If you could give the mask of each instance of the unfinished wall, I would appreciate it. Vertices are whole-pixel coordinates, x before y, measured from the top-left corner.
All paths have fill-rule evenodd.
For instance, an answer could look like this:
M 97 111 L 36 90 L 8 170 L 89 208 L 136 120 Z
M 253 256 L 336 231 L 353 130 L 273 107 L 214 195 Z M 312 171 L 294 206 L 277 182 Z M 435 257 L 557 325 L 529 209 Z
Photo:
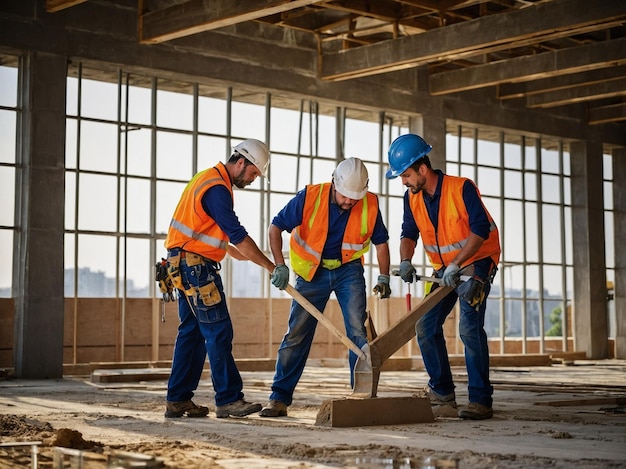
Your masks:
M 142 299 L 127 299 L 124 305 L 120 299 L 106 298 L 80 298 L 76 302 L 72 299 L 65 299 L 63 365 L 118 362 L 163 362 L 166 366 L 171 360 L 178 322 L 176 303 L 165 303 L 165 322 L 161 321 L 162 302 L 158 300 Z M 271 299 L 238 298 L 231 299 L 229 305 L 235 332 L 233 350 L 236 360 L 273 361 L 283 335 L 286 331 L 290 299 Z M 14 299 L 0 299 L 0 367 L 13 368 Z M 368 302 L 375 330 L 380 333 L 390 327 L 407 312 L 404 297 L 381 301 L 371 297 Z M 346 359 L 348 349 L 329 331 L 322 325 L 318 325 L 314 343 L 310 355 L 310 359 Z M 455 311 L 447 320 L 444 328 L 450 355 L 463 355 L 463 344 L 456 337 L 457 325 Z M 331 299 L 324 313 L 341 332 L 344 328 L 338 303 Z M 413 340 L 403 346 L 394 354 L 394 358 L 415 357 L 420 355 L 418 345 Z M 521 339 L 506 339 L 504 346 L 504 354 L 523 354 Z M 546 353 L 563 351 L 562 337 L 544 340 Z M 527 353 L 539 353 L 539 340 L 527 340 Z M 499 339 L 490 339 L 491 354 L 501 354 Z M 567 351 L 573 351 L 571 331 Z

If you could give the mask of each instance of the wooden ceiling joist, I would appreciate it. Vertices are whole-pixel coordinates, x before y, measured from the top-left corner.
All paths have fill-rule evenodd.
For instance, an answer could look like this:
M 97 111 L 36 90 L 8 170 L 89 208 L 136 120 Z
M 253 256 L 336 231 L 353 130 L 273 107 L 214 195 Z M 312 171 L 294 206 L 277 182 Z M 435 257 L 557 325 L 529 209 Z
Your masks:
M 139 22 L 139 34 L 140 42 L 145 44 L 158 43 L 244 22 L 319 3 L 324 0 L 249 0 L 245 2 L 234 2 L 230 0 L 213 0 L 209 2 L 202 0 L 189 0 L 189 1 L 166 8 L 152 12 L 140 13 Z
M 521 57 L 434 74 L 430 77 L 429 88 L 430 93 L 434 95 L 440 95 L 480 88 L 508 82 L 527 81 L 592 70 L 626 64 L 626 38 L 612 41 L 597 43 L 533 55 Z
M 86 0 L 46 0 L 46 11 L 50 13 L 56 12 L 64 9 L 72 7 L 79 4 L 88 1 Z
M 538 41 L 561 37 L 566 30 L 570 34 L 579 34 L 621 25 L 626 18 L 626 2 L 616 2 L 612 0 L 597 0 L 590 9 L 587 0 L 555 0 L 535 7 L 510 12 L 505 15 L 492 15 L 433 30 L 420 34 L 381 42 L 367 46 L 323 55 L 321 78 L 328 80 L 342 80 L 409 68 L 437 60 L 450 60 L 469 57 L 515 46 L 530 45 Z
M 589 117 L 588 122 L 591 124 L 600 124 L 604 123 L 626 121 L 626 103 L 616 104 L 589 109 Z
M 530 95 L 526 99 L 527 106 L 531 108 L 545 108 L 569 104 L 622 96 L 626 96 L 626 77 L 622 77 L 616 79 L 594 84 L 572 87 L 565 89 Z

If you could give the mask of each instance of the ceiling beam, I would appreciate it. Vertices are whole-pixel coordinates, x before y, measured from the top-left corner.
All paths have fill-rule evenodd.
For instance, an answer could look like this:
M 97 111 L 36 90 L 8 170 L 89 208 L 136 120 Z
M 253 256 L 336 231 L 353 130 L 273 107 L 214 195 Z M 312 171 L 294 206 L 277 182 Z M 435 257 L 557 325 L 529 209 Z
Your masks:
M 525 82 L 515 83 L 503 83 L 498 85 L 498 90 L 497 97 L 501 100 L 522 98 L 528 95 L 540 93 L 587 84 L 588 85 L 626 76 L 626 65 L 617 65 L 600 69 L 557 76 Z
M 534 6 L 501 14 L 492 15 L 435 29 L 424 33 L 381 42 L 367 46 L 322 55 L 321 78 L 328 80 L 339 80 L 376 74 L 414 67 L 436 61 L 461 59 L 494 51 L 535 44 L 540 41 L 555 39 L 564 35 L 579 34 L 621 25 L 626 17 L 626 2 L 611 0 L 595 0 L 593 8 L 589 8 L 588 0 L 556 0 Z
M 243 2 L 234 2 L 230 0 L 191 0 L 152 12 L 139 12 L 139 41 L 144 44 L 152 44 L 162 42 L 248 21 L 318 3 L 325 0 L 247 0 Z
M 571 87 L 569 88 L 530 95 L 526 97 L 526 103 L 529 108 L 546 108 L 575 103 L 585 102 L 593 100 L 609 98 L 622 96 L 626 96 L 626 77 L 621 77 L 615 79 L 593 84 Z
M 617 104 L 593 108 L 589 109 L 589 116 L 588 120 L 589 124 L 601 124 L 611 122 L 615 122 L 626 121 L 626 102 Z
M 85 2 L 86 0 L 46 0 L 46 11 L 50 13 L 56 12 Z
M 533 55 L 520 57 L 431 75 L 429 83 L 429 90 L 432 95 L 441 95 L 496 85 L 500 83 L 533 80 L 586 71 L 626 64 L 626 38 L 597 43 Z

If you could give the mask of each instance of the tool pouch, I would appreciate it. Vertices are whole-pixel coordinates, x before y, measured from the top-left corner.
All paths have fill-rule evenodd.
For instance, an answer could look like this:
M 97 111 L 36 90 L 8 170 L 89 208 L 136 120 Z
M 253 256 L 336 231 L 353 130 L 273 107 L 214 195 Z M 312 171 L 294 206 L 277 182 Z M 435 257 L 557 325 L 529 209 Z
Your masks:
M 210 281 L 210 282 L 202 286 L 198 287 L 198 292 L 203 303 L 207 306 L 213 306 L 221 302 L 221 296 L 219 291 L 214 281 Z
M 161 261 L 156 264 L 155 273 L 155 279 L 163 296 L 163 300 L 166 302 L 170 301 L 174 301 L 174 295 L 173 291 L 174 287 L 170 278 L 168 274 L 168 264 L 166 259 L 162 258 Z
M 460 299 L 461 299 L 477 310 L 478 310 L 485 297 L 485 282 L 482 278 L 475 276 L 460 284 L 456 289 Z
M 174 287 L 180 290 L 184 290 L 180 270 L 180 254 L 176 254 L 175 256 L 168 256 L 167 261 L 167 274 L 170 280 Z

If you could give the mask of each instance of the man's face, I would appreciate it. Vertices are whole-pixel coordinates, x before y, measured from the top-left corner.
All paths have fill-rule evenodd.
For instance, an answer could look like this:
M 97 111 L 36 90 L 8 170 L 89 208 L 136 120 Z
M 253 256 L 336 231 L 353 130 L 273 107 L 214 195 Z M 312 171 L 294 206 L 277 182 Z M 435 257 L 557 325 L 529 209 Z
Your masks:
M 254 182 L 256 178 L 260 176 L 261 174 L 260 170 L 253 164 L 246 164 L 247 160 L 244 158 L 240 158 L 237 163 L 236 167 L 238 171 L 233 178 L 233 182 L 236 187 L 242 189 Z
M 422 169 L 423 165 L 420 165 L 417 169 L 409 168 L 400 175 L 403 185 L 407 187 L 413 194 L 419 193 L 424 187 L 426 183 L 426 177 L 422 173 Z
M 352 199 L 344 196 L 338 192 L 333 183 L 333 190 L 335 202 L 341 209 L 345 211 L 350 210 L 353 206 L 357 204 L 359 200 L 357 199 Z

